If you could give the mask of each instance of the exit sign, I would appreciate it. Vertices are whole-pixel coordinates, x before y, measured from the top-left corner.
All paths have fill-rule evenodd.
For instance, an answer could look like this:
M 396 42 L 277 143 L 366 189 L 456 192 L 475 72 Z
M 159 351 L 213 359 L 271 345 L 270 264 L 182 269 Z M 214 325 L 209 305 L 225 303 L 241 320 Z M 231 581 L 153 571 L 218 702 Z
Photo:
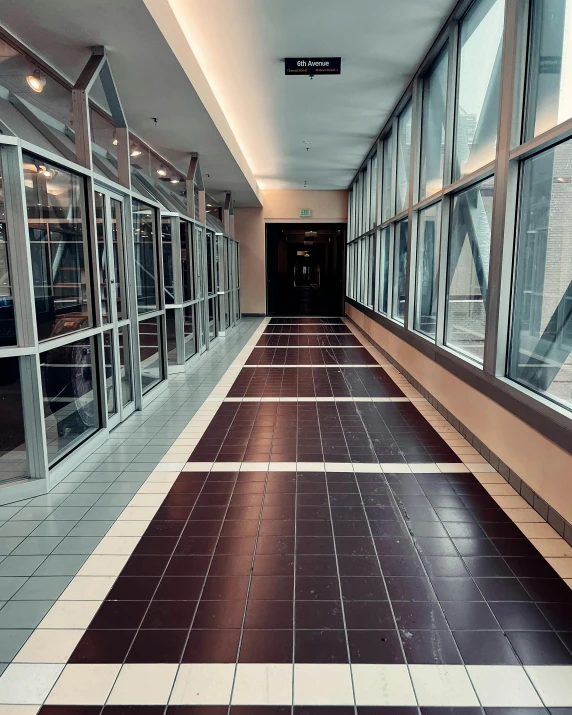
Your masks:
M 309 208 L 301 208 L 300 211 L 299 216 L 302 218 L 307 217 L 311 217 L 312 213 L 312 210 Z

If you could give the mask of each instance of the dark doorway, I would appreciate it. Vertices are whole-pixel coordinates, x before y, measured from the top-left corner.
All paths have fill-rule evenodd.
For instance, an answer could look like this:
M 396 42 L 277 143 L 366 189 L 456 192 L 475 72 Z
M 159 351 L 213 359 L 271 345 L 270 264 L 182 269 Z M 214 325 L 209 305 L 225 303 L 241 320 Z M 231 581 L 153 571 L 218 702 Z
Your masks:
M 343 316 L 345 224 L 266 224 L 267 301 L 267 315 L 310 316 L 314 315 L 331 316 Z

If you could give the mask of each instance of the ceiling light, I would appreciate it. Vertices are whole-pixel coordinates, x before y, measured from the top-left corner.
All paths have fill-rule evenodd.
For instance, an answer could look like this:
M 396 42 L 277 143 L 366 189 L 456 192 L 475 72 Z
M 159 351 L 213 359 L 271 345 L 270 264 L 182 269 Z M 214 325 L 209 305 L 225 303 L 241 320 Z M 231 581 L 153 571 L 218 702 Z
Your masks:
M 114 130 L 113 133 L 113 139 L 112 144 L 115 146 L 117 146 L 119 142 L 117 137 L 116 134 L 116 130 Z
M 131 151 L 130 153 L 131 157 L 137 157 L 141 155 L 142 153 L 140 149 L 134 144 L 132 144 L 131 147 Z
M 164 166 L 162 166 L 157 169 L 157 174 L 162 177 L 164 177 L 167 175 L 167 171 Z
M 43 165 L 39 165 L 39 170 L 42 175 L 47 178 L 51 178 L 55 175 L 55 171 L 52 169 L 50 169 Z
M 174 184 L 178 184 L 180 181 L 180 179 L 175 177 L 173 178 L 171 178 L 170 183 Z
M 41 93 L 46 85 L 46 79 L 40 74 L 39 70 L 35 70 L 33 74 L 25 76 L 27 83 L 32 90 L 37 93 Z

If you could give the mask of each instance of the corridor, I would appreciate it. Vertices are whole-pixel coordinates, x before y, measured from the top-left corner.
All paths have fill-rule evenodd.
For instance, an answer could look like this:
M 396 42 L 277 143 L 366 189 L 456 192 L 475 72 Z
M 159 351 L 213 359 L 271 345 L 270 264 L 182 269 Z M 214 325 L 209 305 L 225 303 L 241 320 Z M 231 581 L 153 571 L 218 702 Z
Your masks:
M 45 523 L 44 538 L 54 538 L 67 509 L 98 506 L 102 492 L 123 496 L 102 528 L 84 534 L 94 537 L 72 575 L 62 581 L 59 598 L 45 607 L 0 678 L 0 713 L 14 715 L 162 715 L 168 705 L 168 715 L 278 714 L 317 715 L 448 713 L 525 714 L 572 713 L 572 577 L 572 553 L 569 546 L 347 320 L 339 318 L 269 318 L 243 322 L 239 339 L 209 353 L 199 370 L 208 371 L 209 361 L 216 361 L 213 375 L 203 384 L 194 407 L 180 408 L 196 378 L 179 376 L 157 408 L 171 410 L 170 425 L 149 427 L 146 438 L 160 431 L 168 447 L 150 474 L 122 482 L 109 466 L 124 453 L 121 436 L 136 429 L 132 419 L 112 434 L 105 461 L 93 462 L 89 471 L 77 470 L 44 500 L 59 505 Z M 16 589 L 0 612 L 0 627 L 18 629 L 17 618 L 43 595 L 20 600 Z M 19 546 L 0 563 L 1 582 L 24 575 L 26 562 Z M 32 505 L 17 505 L 0 533 L 13 539 Z M 54 572 L 41 571 L 44 558 L 37 557 L 38 578 L 55 579 Z M 109 490 L 110 481 L 125 488 Z

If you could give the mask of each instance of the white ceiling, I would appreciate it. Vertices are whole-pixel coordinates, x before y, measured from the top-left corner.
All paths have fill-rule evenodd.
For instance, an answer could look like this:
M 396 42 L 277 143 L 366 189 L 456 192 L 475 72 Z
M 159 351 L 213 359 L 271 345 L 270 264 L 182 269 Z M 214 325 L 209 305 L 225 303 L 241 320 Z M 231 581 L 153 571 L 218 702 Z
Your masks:
M 0 19 L 9 30 L 74 81 L 85 63 L 92 45 L 105 45 L 131 129 L 184 171 L 190 151 L 199 151 L 207 189 L 213 192 L 231 190 L 237 205 L 258 205 L 258 189 L 304 188 L 317 189 L 345 189 L 453 6 L 453 0 L 114 0 L 0 0 Z M 342 75 L 320 77 L 284 77 L 284 56 L 342 56 Z
M 455 2 L 448 0 L 168 0 L 226 116 L 261 189 L 301 189 L 306 181 L 309 189 L 341 189 L 346 188 L 388 116 L 408 84 L 413 73 L 452 9 Z M 282 57 L 342 56 L 341 76 L 306 77 L 285 75 Z M 303 141 L 312 142 L 308 152 Z

